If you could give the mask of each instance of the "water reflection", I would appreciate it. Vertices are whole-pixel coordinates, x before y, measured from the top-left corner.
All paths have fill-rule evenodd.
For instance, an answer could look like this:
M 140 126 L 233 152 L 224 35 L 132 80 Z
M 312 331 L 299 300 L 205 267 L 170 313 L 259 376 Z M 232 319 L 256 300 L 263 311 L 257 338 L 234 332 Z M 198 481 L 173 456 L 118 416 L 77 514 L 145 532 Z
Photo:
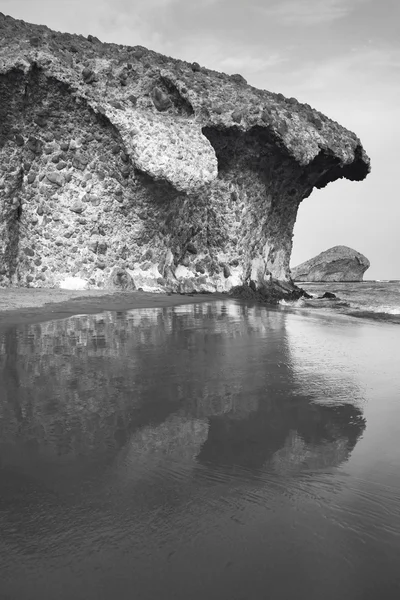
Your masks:
M 268 521 L 264 511 L 278 511 L 283 498 L 317 496 L 339 467 L 349 457 L 366 425 L 362 413 L 362 393 L 350 365 L 337 353 L 330 354 L 330 368 L 322 361 L 318 347 L 305 343 L 303 332 L 293 330 L 293 316 L 228 301 L 77 317 L 7 330 L 0 339 L 0 565 L 5 575 L 1 584 L 12 597 L 29 597 L 31 586 L 36 583 L 34 599 L 131 598 L 131 588 L 138 598 L 247 598 L 246 591 L 236 597 L 236 589 L 244 580 L 224 570 L 231 552 L 240 565 L 250 561 L 245 570 L 250 576 L 270 550 L 265 536 L 258 535 L 261 522 L 286 557 L 287 549 L 280 532 L 290 527 L 290 508 Z M 238 528 L 246 524 L 245 535 L 255 549 L 246 559 Z M 264 583 L 255 579 L 252 598 L 264 598 Z M 287 539 L 302 548 L 307 535 Z M 204 581 L 214 582 L 205 590 Z
M 331 398 L 346 389 L 348 402 L 324 405 L 318 396 L 310 394 L 299 375 L 301 358 L 289 343 L 284 314 L 259 308 L 219 302 L 204 304 L 78 317 L 9 330 L 0 339 L 0 456 L 3 465 L 31 463 L 35 460 L 62 463 L 88 456 L 100 460 L 111 459 L 128 442 L 138 458 L 155 452 L 188 456 L 206 464 L 234 464 L 257 469 L 272 459 L 276 468 L 286 469 L 291 465 L 336 466 L 347 458 L 365 426 L 361 411 L 356 405 L 357 391 L 351 377 L 341 374 L 340 382 L 328 381 Z

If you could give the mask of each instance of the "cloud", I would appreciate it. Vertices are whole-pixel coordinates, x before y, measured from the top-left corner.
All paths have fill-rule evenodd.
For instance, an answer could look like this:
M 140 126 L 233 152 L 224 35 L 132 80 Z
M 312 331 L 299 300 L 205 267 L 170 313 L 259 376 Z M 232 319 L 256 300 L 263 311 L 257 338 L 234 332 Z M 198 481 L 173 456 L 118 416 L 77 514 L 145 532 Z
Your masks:
M 237 54 L 223 58 L 224 59 L 218 61 L 218 66 L 221 70 L 230 72 L 237 71 L 241 71 L 245 69 L 247 73 L 257 73 L 281 64 L 288 59 L 277 53 L 268 54 L 264 57 L 257 56 L 258 52 L 242 54 L 244 53 L 240 50 Z
M 311 60 L 292 60 L 286 61 L 283 69 L 273 71 L 271 83 L 286 95 L 295 95 L 302 101 L 311 103 L 314 98 L 323 99 L 339 106 L 347 104 L 350 100 L 362 110 L 373 103 L 377 106 L 384 102 L 387 108 L 398 104 L 400 91 L 400 84 L 398 73 L 400 62 L 400 51 L 389 47 L 370 47 L 369 46 L 322 59 L 318 57 Z M 263 87 L 263 81 L 259 77 L 257 84 Z
M 240 73 L 253 85 L 255 79 L 265 78 L 266 73 L 283 64 L 287 63 L 288 59 L 285 48 L 282 52 L 278 52 L 264 42 L 263 44 L 256 43 L 252 44 L 234 39 L 221 39 L 221 36 L 215 35 L 211 32 L 199 32 L 195 35 L 191 34 L 181 35 L 178 41 L 174 40 L 169 49 L 169 55 L 178 57 L 189 62 L 196 61 L 207 68 L 232 74 Z
M 354 9 L 357 4 L 364 0 L 288 0 L 269 7 L 265 7 L 261 9 L 263 15 L 270 18 L 275 19 L 283 25 L 290 26 L 311 26 L 334 21 L 344 18 Z
M 96 18 L 100 28 L 99 36 L 102 40 L 127 45 L 141 45 L 162 53 L 177 56 L 181 56 L 180 48 L 187 35 L 184 18 L 189 12 L 192 22 L 196 22 L 193 13 L 206 12 L 207 8 L 218 3 L 223 0 L 202 0 L 201 4 L 192 6 L 185 0 L 87 0 L 96 3 Z

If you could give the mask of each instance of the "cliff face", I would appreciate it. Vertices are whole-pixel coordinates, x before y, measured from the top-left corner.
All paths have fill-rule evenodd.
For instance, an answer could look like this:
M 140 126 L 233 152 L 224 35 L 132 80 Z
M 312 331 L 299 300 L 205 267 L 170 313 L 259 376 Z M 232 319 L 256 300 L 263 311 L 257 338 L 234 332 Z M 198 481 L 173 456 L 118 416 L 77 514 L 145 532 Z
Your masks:
M 94 287 L 137 287 L 178 291 L 226 291 L 236 285 L 253 282 L 257 286 L 272 280 L 290 282 L 289 264 L 293 229 L 300 202 L 317 188 L 342 177 L 361 181 L 369 172 L 369 161 L 357 136 L 295 99 L 249 87 L 241 76 L 222 74 L 143 49 L 102 43 L 96 38 L 57 33 L 0 15 L 0 285 L 58 286 L 73 278 L 71 285 Z
M 369 260 L 362 254 L 346 246 L 335 246 L 321 253 L 315 257 L 303 263 L 292 269 L 292 277 L 294 281 L 322 282 L 323 281 L 362 281 L 365 271 L 369 268 L 370 264 Z

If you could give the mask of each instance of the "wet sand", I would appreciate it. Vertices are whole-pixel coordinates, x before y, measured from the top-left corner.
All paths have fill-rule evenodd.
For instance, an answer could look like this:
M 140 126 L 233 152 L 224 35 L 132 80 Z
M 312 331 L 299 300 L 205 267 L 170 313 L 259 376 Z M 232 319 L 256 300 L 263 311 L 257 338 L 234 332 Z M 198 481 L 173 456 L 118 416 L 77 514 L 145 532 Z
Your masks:
M 139 291 L 131 292 L 112 292 L 105 290 L 95 290 L 75 291 L 54 289 L 24 288 L 6 288 L 0 290 L 0 329 L 24 323 L 44 322 L 49 320 L 66 318 L 78 314 L 94 314 L 106 311 L 122 311 L 137 308 L 156 308 L 203 302 L 213 299 L 227 299 L 225 294 L 174 294 L 143 292 Z
M 0 329 L 0 598 L 39 600 L 154 600 L 160 598 L 180 600 L 280 600 L 297 597 L 312 600 L 399 600 L 400 596 L 400 402 L 397 326 L 326 314 L 292 312 L 230 300 L 197 302 L 196 298 L 131 294 L 120 297 L 122 306 L 142 300 L 191 304 L 88 315 Z M 85 297 L 74 296 L 67 304 L 97 311 L 108 304 L 105 296 Z M 108 300 L 115 309 L 116 297 Z

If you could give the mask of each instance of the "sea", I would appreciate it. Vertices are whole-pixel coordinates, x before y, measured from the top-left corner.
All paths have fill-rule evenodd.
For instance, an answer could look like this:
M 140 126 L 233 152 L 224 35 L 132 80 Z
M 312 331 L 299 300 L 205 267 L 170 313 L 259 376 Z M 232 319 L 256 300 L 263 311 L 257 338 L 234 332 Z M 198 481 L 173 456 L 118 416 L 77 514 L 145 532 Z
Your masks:
M 310 310 L 347 315 L 353 317 L 383 321 L 400 324 L 400 280 L 367 280 L 360 282 L 326 282 L 322 283 L 308 282 L 302 282 L 297 284 L 313 297 L 309 299 L 301 299 L 294 302 L 281 301 L 280 307 L 306 311 Z M 332 299 L 324 299 L 320 298 L 327 292 L 335 294 L 336 298 Z
M 399 282 L 367 282 L 354 284 L 304 284 L 304 288 L 317 296 L 328 290 L 339 297 L 331 301 L 314 299 L 291 306 L 266 307 L 232 299 L 205 299 L 182 305 L 106 311 L 47 320 L 0 326 L 0 600 L 283 600 L 295 598 L 311 600 L 400 600 L 400 455 Z

